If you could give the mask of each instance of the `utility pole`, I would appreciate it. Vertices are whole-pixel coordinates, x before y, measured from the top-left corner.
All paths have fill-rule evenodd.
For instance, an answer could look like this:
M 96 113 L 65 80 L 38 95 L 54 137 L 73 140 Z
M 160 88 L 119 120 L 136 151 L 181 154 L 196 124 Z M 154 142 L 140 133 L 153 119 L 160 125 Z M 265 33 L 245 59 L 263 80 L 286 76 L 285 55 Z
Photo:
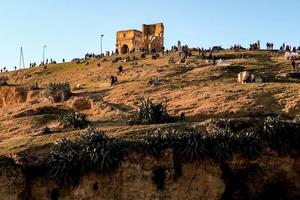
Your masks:
M 23 64 L 23 68 L 25 68 L 24 58 L 23 49 L 21 45 L 20 52 L 20 70 L 22 68 L 22 64 Z
M 44 45 L 43 48 L 43 65 L 45 65 L 45 49 L 47 46 L 48 45 Z
M 103 51 L 102 44 L 102 40 L 104 36 L 104 34 L 101 34 L 101 53 L 100 57 L 102 57 Z

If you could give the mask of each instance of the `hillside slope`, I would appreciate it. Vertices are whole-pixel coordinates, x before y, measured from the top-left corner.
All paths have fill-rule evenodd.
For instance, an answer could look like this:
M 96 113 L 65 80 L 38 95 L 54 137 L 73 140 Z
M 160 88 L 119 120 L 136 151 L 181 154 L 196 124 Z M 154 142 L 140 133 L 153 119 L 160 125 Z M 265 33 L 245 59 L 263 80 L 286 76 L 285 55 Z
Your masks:
M 227 66 L 213 65 L 211 60 L 202 59 L 198 52 L 193 52 L 193 56 L 189 57 L 189 64 L 185 66 L 167 63 L 171 56 L 178 60 L 179 58 L 178 52 L 162 55 L 154 61 L 149 54 L 145 59 L 140 59 L 140 54 L 129 55 L 137 57 L 137 61 L 112 63 L 116 56 L 108 57 L 104 59 L 96 59 L 84 60 L 79 64 L 70 62 L 61 64 L 48 65 L 46 69 L 38 67 L 2 74 L 9 77 L 9 86 L 1 89 L 0 98 L 0 155 L 19 152 L 31 147 L 54 142 L 58 138 L 75 136 L 77 132 L 58 132 L 52 135 L 36 136 L 39 131 L 46 126 L 52 127 L 56 122 L 56 115 L 62 110 L 75 110 L 86 114 L 96 128 L 106 130 L 109 134 L 117 137 L 128 136 L 134 133 L 166 125 L 130 126 L 127 122 L 139 103 L 139 99 L 148 97 L 155 102 L 166 101 L 169 114 L 177 116 L 185 112 L 187 123 L 196 123 L 212 118 L 219 118 L 264 117 L 270 115 L 280 115 L 287 118 L 291 118 L 300 113 L 300 91 L 299 80 L 285 77 L 291 70 L 290 62 L 284 59 L 284 55 L 278 52 L 262 51 L 244 51 L 239 52 L 223 51 L 214 54 L 224 58 L 231 64 Z M 23 89 L 36 82 L 43 87 L 50 83 L 70 82 L 73 89 L 78 84 L 84 84 L 84 89 L 78 90 L 73 90 L 74 96 L 69 100 L 63 103 L 53 104 L 43 96 L 43 91 L 27 91 Z M 264 83 L 241 84 L 236 82 L 238 73 L 247 70 L 263 78 Z M 120 79 L 118 83 L 110 87 L 110 75 L 115 75 Z M 147 84 L 150 79 L 159 79 L 159 84 L 153 87 Z M 118 75 L 118 68 L 121 64 L 125 71 Z M 123 60 L 127 57 L 123 56 Z

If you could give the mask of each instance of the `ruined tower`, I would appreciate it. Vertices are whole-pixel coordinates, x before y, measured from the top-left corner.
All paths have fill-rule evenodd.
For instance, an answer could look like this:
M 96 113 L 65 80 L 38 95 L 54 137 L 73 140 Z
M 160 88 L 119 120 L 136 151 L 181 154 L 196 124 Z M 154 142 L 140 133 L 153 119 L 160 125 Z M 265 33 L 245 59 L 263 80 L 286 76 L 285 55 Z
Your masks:
M 142 28 L 142 35 L 143 39 L 142 48 L 151 51 L 155 50 L 156 52 L 160 52 L 164 46 L 164 27 L 163 23 L 159 23 L 155 24 L 147 25 L 144 24 Z
M 160 52 L 164 46 L 164 27 L 163 23 L 159 23 L 157 24 L 145 25 L 145 23 L 142 27 L 142 32 L 137 30 L 128 30 L 118 31 L 116 35 L 116 47 L 119 53 L 124 54 L 128 53 L 133 50 L 137 51 L 142 50 L 149 51 L 153 51 Z
M 118 49 L 119 53 L 124 54 L 128 53 L 133 50 L 139 50 L 141 46 L 142 42 L 142 32 L 137 30 L 125 30 L 123 31 L 119 31 L 117 32 L 116 41 L 116 48 Z

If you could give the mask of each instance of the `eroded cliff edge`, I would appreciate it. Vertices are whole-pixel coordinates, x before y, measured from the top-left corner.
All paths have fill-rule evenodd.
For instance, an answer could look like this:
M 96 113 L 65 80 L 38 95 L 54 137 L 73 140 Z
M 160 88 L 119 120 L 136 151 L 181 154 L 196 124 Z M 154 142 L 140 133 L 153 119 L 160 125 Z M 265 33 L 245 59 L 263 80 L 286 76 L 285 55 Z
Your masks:
M 163 147 L 157 156 L 144 149 L 134 150 L 128 149 L 123 153 L 121 161 L 116 169 L 109 173 L 87 172 L 81 175 L 78 184 L 63 184 L 55 182 L 45 170 L 45 163 L 52 145 L 47 145 L 27 150 L 19 154 L 11 155 L 12 159 L 2 158 L 0 162 L 0 198 L 11 200 L 35 199 L 37 200 L 76 199 L 151 199 L 225 199 L 300 199 L 300 157 L 296 146 L 289 142 L 289 147 L 287 146 L 288 142 L 282 138 L 280 146 L 274 143 L 276 138 L 268 138 L 273 141 L 267 145 L 262 143 L 260 153 L 254 158 L 245 157 L 243 153 L 234 152 L 225 159 L 217 159 L 211 154 L 205 154 L 193 161 L 178 159 L 178 152 L 175 148 Z M 240 125 L 232 128 L 239 132 L 245 127 L 244 122 L 239 124 L 236 120 L 232 123 Z M 242 145 L 251 144 L 246 142 Z M 195 145 L 189 142 L 190 146 Z M 127 145 L 132 143 L 127 141 Z M 300 134 L 296 132 L 292 134 Z

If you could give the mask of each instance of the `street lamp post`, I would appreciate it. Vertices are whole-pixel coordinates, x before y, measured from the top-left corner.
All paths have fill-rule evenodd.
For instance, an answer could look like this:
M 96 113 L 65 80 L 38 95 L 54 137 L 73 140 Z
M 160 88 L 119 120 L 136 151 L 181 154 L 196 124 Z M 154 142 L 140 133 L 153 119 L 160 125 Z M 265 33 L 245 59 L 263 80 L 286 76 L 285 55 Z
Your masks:
M 101 53 L 100 57 L 102 57 L 103 53 L 103 52 L 102 49 L 103 51 L 102 46 L 102 42 L 104 35 L 105 34 L 101 34 Z
M 48 45 L 44 45 L 43 48 L 43 65 L 45 65 L 45 49 L 47 46 Z

